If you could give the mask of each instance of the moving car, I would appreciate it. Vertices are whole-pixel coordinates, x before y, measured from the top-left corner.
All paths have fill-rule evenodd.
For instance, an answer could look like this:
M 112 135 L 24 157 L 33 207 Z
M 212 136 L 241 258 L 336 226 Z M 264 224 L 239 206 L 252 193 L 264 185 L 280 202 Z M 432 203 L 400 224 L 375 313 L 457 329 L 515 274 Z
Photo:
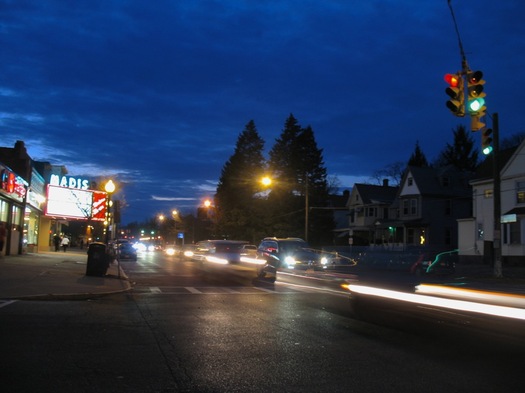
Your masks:
M 117 252 L 119 256 L 120 260 L 126 260 L 137 261 L 137 251 L 133 246 L 131 243 L 126 242 L 122 242 L 117 245 Z
M 205 240 L 197 243 L 193 253 L 192 259 L 199 264 L 199 268 L 206 274 L 232 274 L 245 276 L 255 279 L 261 279 L 270 282 L 275 282 L 275 267 L 267 265 L 266 260 L 256 258 L 256 254 L 246 241 L 232 240 Z
M 310 268 L 316 270 L 325 270 L 329 265 L 329 261 L 327 257 L 311 249 L 307 242 L 299 238 L 280 238 L 270 237 L 262 240 L 257 249 L 257 257 L 261 259 L 265 259 L 269 264 L 277 268 L 306 270 Z
M 425 253 L 421 254 L 415 263 L 411 267 L 411 273 L 418 275 L 432 274 L 435 275 L 452 275 L 455 271 L 455 265 L 458 255 L 458 251 L 457 249 L 434 254 L 429 254 Z

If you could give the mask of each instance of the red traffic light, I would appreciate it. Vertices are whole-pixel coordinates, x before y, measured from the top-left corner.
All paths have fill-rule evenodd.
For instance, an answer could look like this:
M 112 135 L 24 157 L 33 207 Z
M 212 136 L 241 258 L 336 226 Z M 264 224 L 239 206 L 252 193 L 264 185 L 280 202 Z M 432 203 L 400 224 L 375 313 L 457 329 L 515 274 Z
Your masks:
M 460 78 L 461 77 L 456 74 L 446 74 L 444 78 L 447 83 L 452 87 L 458 87 L 460 82 Z
M 459 72 L 455 74 L 446 74 L 444 78 L 449 85 L 445 91 L 450 98 L 446 103 L 447 108 L 456 116 L 461 117 L 465 116 L 464 97 L 464 83 L 462 74 Z

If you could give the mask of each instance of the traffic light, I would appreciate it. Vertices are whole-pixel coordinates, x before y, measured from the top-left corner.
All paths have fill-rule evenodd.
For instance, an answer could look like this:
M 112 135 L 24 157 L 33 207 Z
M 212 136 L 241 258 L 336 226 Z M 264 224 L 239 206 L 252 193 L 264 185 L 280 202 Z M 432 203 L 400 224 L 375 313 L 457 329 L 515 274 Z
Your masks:
M 446 103 L 447 108 L 456 116 L 463 117 L 465 114 L 464 104 L 465 100 L 464 95 L 464 85 L 463 78 L 460 72 L 456 74 L 446 74 L 444 78 L 449 85 L 444 92 L 451 98 Z
M 471 127 L 472 131 L 477 131 L 482 129 L 486 126 L 480 119 L 485 116 L 486 107 L 484 98 L 486 95 L 483 91 L 485 82 L 482 78 L 484 74 L 480 71 L 467 71 L 467 86 L 468 90 L 467 109 L 471 117 Z
M 492 132 L 493 130 L 489 128 L 485 128 L 482 132 L 482 138 L 481 142 L 482 150 L 483 154 L 487 155 L 491 153 L 493 149 L 492 144 L 493 139 L 492 136 Z

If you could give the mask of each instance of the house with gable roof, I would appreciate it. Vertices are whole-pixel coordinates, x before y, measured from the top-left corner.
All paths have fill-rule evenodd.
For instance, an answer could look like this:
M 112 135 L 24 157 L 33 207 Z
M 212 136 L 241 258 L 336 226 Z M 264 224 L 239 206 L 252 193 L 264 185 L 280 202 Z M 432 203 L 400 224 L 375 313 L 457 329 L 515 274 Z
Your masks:
M 391 206 L 394 201 L 398 191 L 398 187 L 393 187 L 388 185 L 388 181 L 384 180 L 382 185 L 375 185 L 356 183 L 353 187 L 348 199 L 347 204 L 349 211 L 349 240 L 351 245 L 367 245 L 381 243 L 391 243 L 395 241 L 393 234 L 383 228 L 379 229 L 375 224 L 379 221 L 385 222 L 391 220 Z
M 469 181 L 472 176 L 470 172 L 460 171 L 451 166 L 447 166 L 439 168 L 408 166 L 402 180 L 397 200 L 397 216 L 396 231 L 402 232 L 402 241 L 405 246 L 420 246 L 431 247 L 435 249 L 449 250 L 457 248 L 458 235 L 457 226 L 457 219 L 471 216 L 472 206 L 471 193 Z
M 499 151 L 498 159 L 500 170 L 501 222 L 500 233 L 502 262 L 508 264 L 525 264 L 525 139 L 519 146 Z M 494 182 L 493 175 L 494 171 L 493 154 L 490 154 L 479 167 L 470 183 L 472 187 L 473 202 L 473 212 L 472 216 L 458 221 L 459 235 L 459 254 L 463 261 L 477 261 L 481 259 L 486 263 L 493 262 L 493 253 L 495 229 L 494 220 Z
M 381 245 L 391 248 L 424 247 L 443 251 L 457 248 L 458 240 L 457 220 L 471 216 L 472 212 L 471 188 L 469 183 L 472 173 L 460 171 L 451 166 L 439 168 L 407 166 L 399 187 L 390 187 L 387 183 L 382 186 L 355 184 L 350 195 L 347 205 L 349 209 L 349 230 L 353 245 Z

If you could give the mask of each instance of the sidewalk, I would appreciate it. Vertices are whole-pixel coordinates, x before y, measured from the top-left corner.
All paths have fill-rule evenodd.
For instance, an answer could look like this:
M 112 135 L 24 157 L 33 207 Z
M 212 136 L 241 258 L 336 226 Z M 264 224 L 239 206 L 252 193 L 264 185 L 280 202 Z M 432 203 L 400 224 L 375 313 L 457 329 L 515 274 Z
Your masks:
M 0 299 L 53 300 L 81 300 L 131 290 L 131 285 L 125 273 L 116 261 L 110 265 L 106 275 L 102 277 L 86 276 L 87 256 L 86 250 L 74 249 L 66 251 L 30 253 L 22 255 L 6 256 L 0 258 Z

